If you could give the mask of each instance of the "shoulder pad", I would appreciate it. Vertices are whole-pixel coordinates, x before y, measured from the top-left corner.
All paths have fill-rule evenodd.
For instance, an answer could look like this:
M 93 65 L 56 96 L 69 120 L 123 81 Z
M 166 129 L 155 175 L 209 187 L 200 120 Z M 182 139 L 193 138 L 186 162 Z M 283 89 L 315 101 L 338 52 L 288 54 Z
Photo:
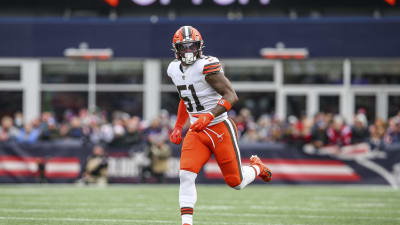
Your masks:
M 221 65 L 219 61 L 216 57 L 208 56 L 207 56 L 202 60 L 206 61 L 204 62 L 203 71 L 203 75 L 207 75 L 215 73 L 222 71 L 222 69 Z
M 176 64 L 180 61 L 176 59 L 172 61 L 171 61 L 168 66 L 167 71 L 167 75 L 170 77 L 172 77 L 172 74 L 174 70 L 173 67 L 177 65 Z

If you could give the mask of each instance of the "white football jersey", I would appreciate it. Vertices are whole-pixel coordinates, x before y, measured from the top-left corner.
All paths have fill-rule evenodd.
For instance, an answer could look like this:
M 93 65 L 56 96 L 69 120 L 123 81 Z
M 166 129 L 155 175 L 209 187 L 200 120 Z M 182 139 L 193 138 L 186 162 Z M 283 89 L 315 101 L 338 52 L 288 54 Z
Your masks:
M 209 85 L 205 79 L 206 76 L 213 73 L 223 71 L 221 65 L 216 57 L 203 56 L 194 63 L 186 67 L 182 67 L 180 60 L 175 60 L 170 63 L 167 70 L 167 73 L 177 88 L 179 95 L 186 105 L 186 109 L 189 114 L 191 125 L 198 119 L 192 116 L 193 114 L 206 113 L 211 112 L 211 110 L 215 108 L 218 102 L 223 97 L 218 93 Z M 212 120 L 209 126 L 214 125 L 227 119 L 227 113 L 225 112 Z

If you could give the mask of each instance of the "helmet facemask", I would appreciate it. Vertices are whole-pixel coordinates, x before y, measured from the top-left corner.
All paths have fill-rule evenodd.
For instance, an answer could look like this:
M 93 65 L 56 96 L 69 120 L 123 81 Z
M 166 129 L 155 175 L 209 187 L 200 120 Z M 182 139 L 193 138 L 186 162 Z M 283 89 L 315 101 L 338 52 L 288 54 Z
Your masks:
M 177 58 L 187 65 L 190 65 L 194 63 L 197 59 L 201 57 L 203 45 L 202 47 L 202 41 L 191 41 L 189 42 L 184 42 L 176 43 L 173 45 L 175 53 Z

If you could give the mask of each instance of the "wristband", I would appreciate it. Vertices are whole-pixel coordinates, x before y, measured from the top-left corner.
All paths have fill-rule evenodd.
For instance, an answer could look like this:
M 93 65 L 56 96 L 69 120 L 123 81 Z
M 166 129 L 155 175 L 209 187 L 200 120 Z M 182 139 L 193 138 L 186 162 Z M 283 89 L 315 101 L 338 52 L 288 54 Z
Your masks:
M 230 102 L 223 98 L 221 98 L 218 102 L 217 104 L 222 106 L 227 110 L 225 111 L 229 111 L 230 110 L 232 106 L 231 106 Z

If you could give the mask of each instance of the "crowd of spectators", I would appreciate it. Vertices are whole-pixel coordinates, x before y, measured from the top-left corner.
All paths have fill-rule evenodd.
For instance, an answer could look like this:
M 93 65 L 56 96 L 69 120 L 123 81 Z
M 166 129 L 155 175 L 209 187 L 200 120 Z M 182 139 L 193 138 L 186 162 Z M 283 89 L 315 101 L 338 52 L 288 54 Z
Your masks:
M 246 142 L 281 142 L 301 147 L 305 144 L 311 144 L 318 148 L 326 146 L 343 146 L 361 143 L 370 143 L 373 148 L 379 148 L 386 144 L 400 143 L 400 112 L 396 115 L 388 119 L 387 122 L 379 118 L 370 123 L 367 117 L 364 109 L 359 109 L 350 124 L 340 115 L 335 115 L 331 113 L 318 113 L 312 118 L 305 116 L 298 118 L 295 116 L 289 116 L 287 121 L 282 121 L 277 118 L 270 115 L 262 115 L 256 120 L 252 119 L 251 112 L 247 109 L 242 109 L 239 114 L 235 119 L 238 125 L 239 131 L 242 135 L 241 141 Z
M 154 136 L 167 138 L 171 125 L 164 122 L 169 122 L 169 115 L 166 120 L 164 113 L 159 117 L 149 122 L 141 120 L 139 117 L 130 115 L 124 112 L 115 111 L 109 120 L 104 112 L 89 113 L 86 109 L 81 109 L 77 114 L 71 111 L 67 111 L 61 120 L 57 121 L 53 113 L 49 112 L 43 112 L 39 118 L 29 122 L 23 122 L 21 113 L 16 113 L 13 118 L 9 116 L 5 116 L 1 119 L 0 134 L 0 142 L 9 141 L 14 141 L 24 143 L 33 143 L 39 141 L 48 141 L 64 139 L 77 139 L 94 144 L 99 144 L 116 147 L 125 146 L 131 146 L 140 143 L 145 140 L 152 140 Z
M 255 120 L 252 119 L 250 111 L 246 109 L 242 109 L 239 115 L 236 119 L 240 132 L 242 135 L 241 141 L 252 142 L 283 142 L 288 144 L 302 146 L 305 144 L 311 144 L 318 148 L 325 146 L 343 146 L 361 143 L 370 143 L 373 148 L 395 143 L 400 143 L 400 112 L 395 116 L 389 118 L 387 122 L 379 118 L 369 124 L 365 109 L 359 109 L 351 122 L 347 124 L 342 116 L 329 113 L 318 113 L 312 118 L 304 116 L 300 118 L 293 116 L 289 116 L 287 121 L 282 121 L 269 115 L 264 115 Z
M 150 121 L 143 120 L 137 116 L 132 116 L 124 112 L 116 111 L 112 113 L 111 118 L 107 118 L 106 113 L 102 112 L 91 113 L 82 108 L 79 112 L 66 111 L 62 119 L 58 121 L 52 112 L 43 112 L 40 118 L 24 123 L 22 114 L 18 111 L 13 117 L 5 116 L 1 119 L 0 134 L 0 142 L 13 141 L 24 143 L 33 143 L 37 141 L 48 141 L 60 139 L 78 139 L 95 144 L 100 144 L 115 147 L 132 146 L 147 141 L 157 143 L 167 143 L 169 135 L 175 123 L 175 116 L 163 110 L 160 116 Z M 239 112 L 229 111 L 230 116 L 237 124 L 241 142 L 281 142 L 301 146 L 305 144 L 312 144 L 317 147 L 333 145 L 342 146 L 364 142 L 368 142 L 372 145 L 379 147 L 384 144 L 400 143 L 400 113 L 386 121 L 378 118 L 373 122 L 369 123 L 364 109 L 358 110 L 353 120 L 348 123 L 341 116 L 328 113 L 319 113 L 312 118 L 304 116 L 298 118 L 291 115 L 285 122 L 272 115 L 264 114 L 255 119 L 249 109 L 243 108 Z

